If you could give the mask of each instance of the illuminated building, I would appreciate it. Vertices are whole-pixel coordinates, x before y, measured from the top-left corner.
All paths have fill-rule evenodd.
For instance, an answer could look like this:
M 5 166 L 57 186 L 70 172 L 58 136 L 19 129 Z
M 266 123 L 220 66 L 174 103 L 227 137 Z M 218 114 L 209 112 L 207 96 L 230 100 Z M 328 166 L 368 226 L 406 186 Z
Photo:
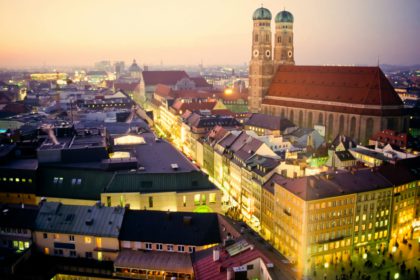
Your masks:
M 42 252 L 46 255 L 53 255 L 74 258 L 78 257 L 83 258 L 99 260 L 115 260 L 119 251 L 119 242 L 118 238 L 123 220 L 125 209 L 121 208 L 104 207 L 99 203 L 93 206 L 83 206 L 65 205 L 55 202 L 44 202 L 41 207 L 35 221 L 34 242 L 38 251 Z
M 68 77 L 69 76 L 65 73 L 61 73 L 57 72 L 55 73 L 36 73 L 30 74 L 30 76 L 31 80 L 38 81 L 59 81 L 57 80 L 66 81 Z
M 34 229 L 35 223 L 35 219 L 38 213 L 38 209 L 25 209 L 18 205 L 9 205 L 8 207 L 4 207 L 0 221 L 0 249 L 6 248 L 10 249 L 14 251 L 22 252 L 29 248 L 32 244 L 32 233 Z
M 367 249 L 373 249 L 382 242 L 386 247 L 388 236 L 381 236 L 380 240 L 374 238 L 376 232 L 383 229 L 383 223 L 380 227 L 375 225 L 375 221 L 383 221 L 384 216 L 376 218 L 376 214 L 389 207 L 390 190 L 392 186 L 380 173 L 363 170 L 354 174 L 347 172 L 342 172 L 320 176 L 312 176 L 295 179 L 287 179 L 275 174 L 270 183 L 274 186 L 274 216 L 277 217 L 274 222 L 274 227 L 268 231 L 273 233 L 274 246 L 290 260 L 298 265 L 299 270 L 308 273 L 317 265 L 321 265 L 325 263 L 335 263 L 348 260 L 354 250 L 362 246 Z M 384 199 L 388 198 L 388 204 L 383 204 L 382 200 L 370 201 L 371 196 L 375 197 L 388 192 Z M 364 228 L 357 231 L 357 235 L 362 231 L 364 243 L 359 242 L 359 237 L 355 237 L 355 228 L 360 226 Z M 357 219 L 356 205 L 361 207 L 364 216 Z M 378 205 L 377 210 L 371 211 L 370 202 Z M 357 201 L 368 196 L 370 200 Z M 370 211 L 363 212 L 367 204 Z M 362 224 L 358 224 L 362 218 L 366 217 Z
M 404 131 L 408 129 L 408 119 L 403 109 L 404 105 L 392 86 L 379 67 L 345 67 L 323 66 L 294 66 L 293 29 L 294 16 L 288 11 L 280 11 L 275 18 L 276 28 L 273 49 L 272 42 L 271 22 L 272 18 L 271 13 L 268 9 L 261 7 L 256 10 L 253 15 L 252 52 L 249 71 L 250 90 L 249 99 L 249 108 L 251 112 L 259 112 L 287 118 L 301 127 L 311 128 L 315 125 L 323 126 L 326 131 L 325 138 L 331 140 L 338 134 L 347 135 L 365 144 L 376 131 L 391 129 L 398 131 Z M 274 48 L 274 60 L 272 53 Z

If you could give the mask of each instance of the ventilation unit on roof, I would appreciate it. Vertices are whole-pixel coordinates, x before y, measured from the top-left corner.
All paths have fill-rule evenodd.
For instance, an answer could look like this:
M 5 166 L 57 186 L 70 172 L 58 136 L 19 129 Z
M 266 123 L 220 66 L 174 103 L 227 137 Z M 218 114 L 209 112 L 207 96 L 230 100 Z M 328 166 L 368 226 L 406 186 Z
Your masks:
M 172 165 L 171 163 L 171 168 L 174 170 L 178 170 L 179 167 L 178 164 L 174 163 Z
M 89 226 L 92 225 L 93 225 L 93 218 L 88 218 L 87 220 L 86 218 L 85 224 Z

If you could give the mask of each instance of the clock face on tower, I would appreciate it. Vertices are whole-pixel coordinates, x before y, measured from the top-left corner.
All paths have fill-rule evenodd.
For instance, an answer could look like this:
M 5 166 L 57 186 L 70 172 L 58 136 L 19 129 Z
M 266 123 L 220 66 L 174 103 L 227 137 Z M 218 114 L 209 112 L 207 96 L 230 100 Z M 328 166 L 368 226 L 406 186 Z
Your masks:
M 259 53 L 259 51 L 258 50 L 254 50 L 253 52 L 253 56 L 256 57 L 258 57 Z
M 288 57 L 291 58 L 292 56 L 292 51 L 289 51 L 288 53 Z
M 267 58 L 269 58 L 271 53 L 270 50 L 266 50 L 265 54 Z

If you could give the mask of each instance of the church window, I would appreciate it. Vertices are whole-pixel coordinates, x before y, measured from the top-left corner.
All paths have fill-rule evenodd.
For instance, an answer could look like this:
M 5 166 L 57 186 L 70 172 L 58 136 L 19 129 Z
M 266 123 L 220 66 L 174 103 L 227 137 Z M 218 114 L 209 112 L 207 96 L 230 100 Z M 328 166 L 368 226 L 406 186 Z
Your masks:
M 279 42 L 277 43 L 281 43 L 281 36 L 279 36 L 277 41 Z
M 372 118 L 368 118 L 366 121 L 366 136 L 365 140 L 367 141 L 371 137 L 373 133 L 374 123 Z
M 344 133 L 344 116 L 342 115 L 340 115 L 339 122 L 339 133 L 342 134 Z
M 313 116 L 312 112 L 310 112 L 308 113 L 307 126 L 308 128 L 312 128 L 312 122 Z
M 255 42 L 258 42 L 258 34 L 255 34 Z
M 269 40 L 269 35 L 267 33 L 266 38 L 266 42 L 269 42 L 270 38 Z
M 301 109 L 299 112 L 299 122 L 298 120 L 299 124 L 299 127 L 303 127 L 303 112 Z
M 353 138 L 355 137 L 356 127 L 356 118 L 354 116 L 351 118 L 350 129 L 350 137 Z
M 333 116 L 334 115 L 330 114 L 328 120 L 328 138 L 331 139 L 333 135 L 332 136 L 333 132 Z
M 323 125 L 323 114 L 321 113 L 319 113 L 318 122 L 319 125 Z

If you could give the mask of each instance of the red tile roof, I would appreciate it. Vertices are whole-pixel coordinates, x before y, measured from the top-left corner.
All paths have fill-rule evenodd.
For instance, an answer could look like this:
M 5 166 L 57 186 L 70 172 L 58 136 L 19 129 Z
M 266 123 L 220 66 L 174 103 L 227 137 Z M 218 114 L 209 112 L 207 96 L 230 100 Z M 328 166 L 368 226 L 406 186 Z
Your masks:
M 114 88 L 118 90 L 127 91 L 134 91 L 139 89 L 140 85 L 140 83 L 138 82 L 129 83 L 115 82 L 114 84 Z
M 187 110 L 191 111 L 191 112 L 199 110 L 211 110 L 216 106 L 217 102 L 191 102 L 189 103 L 178 100 L 172 105 L 172 108 L 176 113 L 181 114 L 179 113 L 184 112 Z
M 194 270 L 196 279 L 201 280 L 225 280 L 227 276 L 227 268 L 231 268 L 240 266 L 250 262 L 256 259 L 260 258 L 266 263 L 270 263 L 270 261 L 262 252 L 255 248 L 253 250 L 249 249 L 238 254 L 233 256 L 229 256 L 228 251 L 221 249 L 220 253 L 220 257 L 219 261 L 213 261 L 212 249 L 209 249 L 209 252 L 203 252 L 203 257 L 198 256 L 193 265 Z
M 192 77 L 190 78 L 193 82 L 194 81 L 196 87 L 212 87 L 203 77 L 199 76 L 200 77 Z
M 189 77 L 185 71 L 143 71 L 143 73 L 142 73 L 144 81 L 146 85 L 154 85 L 161 84 L 170 85 L 174 85 L 179 81 L 184 78 L 189 78 Z
M 406 133 L 399 133 L 395 131 L 391 130 L 384 130 L 377 133 L 370 138 L 370 140 L 380 142 L 378 143 L 386 144 L 384 145 L 389 144 L 400 147 L 401 148 L 407 147 L 407 145 L 408 137 Z
M 301 66 L 283 65 L 279 67 L 277 72 L 273 79 L 267 95 L 263 100 L 263 104 L 274 105 L 320 110 L 369 115 L 396 115 L 400 114 L 403 107 L 403 103 L 379 67 L 348 67 L 326 66 Z M 359 105 L 395 106 L 395 107 L 383 109 L 375 108 L 356 108 L 348 106 L 347 104 Z M 314 100 L 318 101 L 337 102 L 334 104 L 313 102 Z M 276 100 L 276 98 L 282 98 L 282 100 Z

